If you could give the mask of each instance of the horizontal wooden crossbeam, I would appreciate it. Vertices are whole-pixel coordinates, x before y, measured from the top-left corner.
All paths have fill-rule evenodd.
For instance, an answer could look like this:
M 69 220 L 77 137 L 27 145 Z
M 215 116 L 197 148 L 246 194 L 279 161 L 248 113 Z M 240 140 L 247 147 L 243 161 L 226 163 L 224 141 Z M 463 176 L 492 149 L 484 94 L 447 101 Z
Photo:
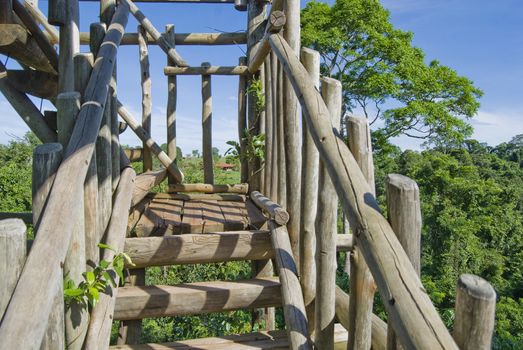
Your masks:
M 211 66 L 189 67 L 173 67 L 169 66 L 164 68 L 164 72 L 166 76 L 177 75 L 245 75 L 249 73 L 247 66 Z

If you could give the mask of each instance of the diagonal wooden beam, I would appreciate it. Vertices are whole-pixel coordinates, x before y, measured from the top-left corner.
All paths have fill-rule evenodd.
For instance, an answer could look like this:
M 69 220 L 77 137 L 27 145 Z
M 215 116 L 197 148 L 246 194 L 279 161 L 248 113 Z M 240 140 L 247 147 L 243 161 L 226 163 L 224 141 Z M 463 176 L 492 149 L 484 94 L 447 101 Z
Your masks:
M 121 3 L 124 3 L 128 5 L 132 14 L 147 32 L 162 49 L 177 65 L 181 67 L 185 67 L 189 66 L 185 60 L 178 54 L 176 50 L 171 43 L 162 36 L 160 32 L 156 29 L 152 23 L 143 13 L 132 1 L 128 0 L 121 0 Z

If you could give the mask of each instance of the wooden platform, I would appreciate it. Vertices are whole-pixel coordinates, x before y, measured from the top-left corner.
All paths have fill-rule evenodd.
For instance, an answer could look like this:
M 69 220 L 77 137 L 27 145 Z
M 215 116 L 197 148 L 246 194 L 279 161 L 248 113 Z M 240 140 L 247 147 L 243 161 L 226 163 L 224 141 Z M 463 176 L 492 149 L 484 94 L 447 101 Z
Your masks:
M 224 195 L 220 196 L 201 194 L 197 196 L 168 194 L 150 194 L 144 201 L 139 219 L 133 229 L 137 237 L 193 233 L 206 233 L 222 231 L 233 231 L 251 229 L 260 229 L 265 227 L 266 219 L 261 212 L 250 200 L 238 195 L 228 197 Z

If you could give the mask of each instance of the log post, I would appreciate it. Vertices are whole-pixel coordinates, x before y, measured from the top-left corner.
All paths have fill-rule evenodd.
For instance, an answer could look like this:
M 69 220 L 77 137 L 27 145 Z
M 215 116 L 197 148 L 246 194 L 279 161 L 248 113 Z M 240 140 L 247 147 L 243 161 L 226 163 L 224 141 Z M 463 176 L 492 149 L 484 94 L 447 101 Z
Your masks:
M 57 9 L 57 11 L 63 11 L 65 22 L 60 28 L 59 45 L 60 49 L 59 56 L 59 92 L 68 92 L 73 90 L 74 86 L 74 66 L 73 59 L 74 55 L 80 51 L 79 26 L 79 9 L 78 0 L 64 0 L 63 7 Z
M 64 26 L 67 20 L 66 18 L 66 14 L 64 10 L 67 5 L 66 4 L 67 0 L 48 0 L 48 23 L 52 25 L 60 26 Z
M 177 98 L 177 76 L 167 76 L 167 105 L 166 109 L 167 115 L 167 155 L 176 163 L 178 162 L 177 155 L 176 130 L 176 120 Z M 175 48 L 175 26 L 171 24 L 165 26 L 165 39 Z M 173 186 L 176 182 L 172 176 L 172 175 L 168 174 L 168 184 Z M 173 60 L 169 57 L 167 57 L 167 65 L 170 66 L 175 64 Z
M 82 195 L 85 178 L 94 148 L 94 144 L 102 117 L 102 106 L 105 100 L 116 53 L 127 22 L 129 8 L 124 5 L 118 8 L 100 50 L 97 64 L 92 73 L 86 90 L 87 102 L 83 104 L 67 148 L 64 162 L 57 171 L 55 181 L 59 185 L 52 188 L 38 232 L 41 238 L 36 240 L 32 247 L 31 258 L 27 261 L 0 327 L 0 338 L 5 349 L 32 349 L 38 347 L 44 337 L 48 317 L 52 310 L 52 302 L 59 290 L 59 281 L 63 279 L 62 265 L 72 239 L 76 219 L 83 216 L 80 210 L 83 206 Z M 38 288 L 38 294 L 33 293 Z M 85 270 L 85 256 L 83 262 Z
M 296 264 L 292 256 L 292 250 L 287 230 L 285 226 L 278 226 L 271 220 L 268 225 L 271 232 L 271 240 L 275 255 L 275 259 L 277 270 L 281 285 L 281 290 L 286 328 L 289 341 L 289 348 L 304 350 L 312 348 L 308 334 L 308 327 L 304 301 L 301 293 Z
M 256 178 L 258 179 L 255 181 L 259 183 L 259 190 L 266 194 L 265 185 L 265 159 L 255 158 L 255 169 L 257 169 Z M 263 107 L 260 107 L 260 110 L 258 114 L 258 134 L 262 134 L 265 130 L 266 118 L 266 100 Z M 259 72 L 260 88 L 265 100 L 266 89 L 265 80 L 265 69 L 263 64 Z M 256 102 L 257 106 L 260 103 Z
M 98 182 L 98 234 L 98 243 L 104 234 L 111 215 L 112 205 L 112 170 L 111 131 L 111 99 L 109 94 L 105 102 L 102 121 L 96 143 L 96 163 Z M 103 23 L 92 23 L 90 26 L 91 39 L 90 46 L 91 51 L 96 58 L 99 54 L 100 46 L 106 32 L 106 25 Z
M 150 135 L 151 131 L 151 111 L 152 107 L 151 100 L 151 80 L 149 68 L 149 57 L 146 36 L 147 34 L 144 28 L 139 24 L 137 28 L 138 38 L 139 57 L 141 78 L 142 96 L 142 126 Z M 152 171 L 152 154 L 145 143 L 143 143 L 143 172 Z
M 0 0 L 0 24 L 9 24 L 13 23 L 13 5 L 12 0 Z
M 247 9 L 247 0 L 234 0 L 234 6 L 236 10 L 241 11 L 246 11 Z
M 393 230 L 405 251 L 419 277 L 420 277 L 421 232 L 422 225 L 422 221 L 418 186 L 415 181 L 405 176 L 398 174 L 388 174 L 386 181 L 387 207 L 389 221 Z M 393 327 L 388 327 L 387 348 L 390 350 L 401 349 L 401 345 L 398 341 L 394 332 Z
M 474 349 L 483 350 L 491 349 L 491 344 L 495 320 L 495 313 L 496 295 L 495 291 L 491 285 L 481 277 L 469 274 L 464 274 L 459 277 L 457 284 L 454 327 L 453 336 L 460 349 L 466 350 L 470 350 Z
M 76 91 L 71 91 L 58 94 L 57 99 L 56 98 L 57 116 L 58 142 L 65 148 L 69 142 L 73 130 L 77 115 L 80 109 L 80 93 Z
M 272 88 L 271 65 L 271 58 L 269 55 L 265 61 L 264 67 L 265 71 L 264 74 L 265 80 L 264 84 L 265 90 L 265 126 L 264 130 L 265 136 L 265 153 L 264 176 L 264 194 L 270 197 L 270 193 L 272 192 L 273 183 L 271 181 L 274 168 L 272 163 L 273 159 L 272 152 L 273 154 L 273 101 Z
M 98 245 L 101 235 L 99 231 L 100 214 L 98 211 L 98 182 L 96 156 L 96 152 L 93 152 L 93 156 L 90 162 L 89 167 L 84 186 L 84 202 L 85 224 L 85 239 L 87 268 L 90 269 L 99 262 L 99 250 Z M 74 56 L 75 72 L 75 78 L 74 89 L 80 93 L 82 103 L 84 102 L 83 97 L 94 63 L 93 54 L 89 53 L 81 53 Z
M 272 142 L 271 146 L 272 152 L 271 180 L 270 178 L 271 186 L 271 191 L 267 194 L 273 201 L 277 201 L 278 195 L 278 174 L 280 165 L 278 161 L 278 134 L 277 97 L 278 71 L 277 67 L 278 63 L 277 57 L 271 52 L 270 67 L 271 84 L 272 98 Z
M 247 161 L 245 158 L 247 144 L 245 138 L 245 134 L 247 126 L 247 120 L 246 122 L 247 114 L 247 78 L 243 75 L 239 75 L 238 100 L 238 135 L 240 147 L 240 156 L 241 178 L 241 182 L 244 183 L 248 182 L 248 166 Z M 247 57 L 239 57 L 239 65 L 247 65 Z
M 306 308 L 311 334 L 314 329 L 314 301 L 316 293 L 316 266 L 315 262 L 316 242 L 315 224 L 318 199 L 318 181 L 319 155 L 306 124 L 304 116 L 302 119 L 302 136 L 303 140 L 302 153 L 302 167 L 301 210 L 300 233 L 300 266 L 301 276 L 300 280 Z M 307 71 L 309 72 L 311 81 L 315 87 L 319 89 L 320 68 L 320 58 L 318 52 L 307 48 L 301 48 L 301 61 Z
M 204 174 L 204 182 L 210 184 L 214 184 L 213 158 L 212 155 L 212 100 L 211 79 L 210 75 L 202 75 L 202 88 L 201 92 L 202 98 L 202 151 Z M 202 67 L 207 67 L 211 66 L 209 62 L 202 63 Z
M 0 256 L 2 256 L 2 262 L 0 265 L 0 274 L 2 277 L 2 283 L 0 283 L 0 319 L 1 319 L 8 305 L 21 273 L 26 259 L 26 227 L 24 223 L 21 219 L 6 219 L 0 221 Z
M 318 188 L 317 213 L 315 225 L 316 243 L 316 273 L 317 277 L 316 284 L 315 315 L 315 343 L 319 349 L 333 349 L 334 345 L 335 294 L 336 276 L 336 260 L 337 212 L 338 202 L 335 189 L 324 164 L 320 158 L 318 174 Z M 341 112 L 342 94 L 341 82 L 331 78 L 321 78 L 321 93 L 330 114 L 332 128 L 339 130 L 339 117 Z
M 299 232 L 300 224 L 301 166 L 301 141 L 299 125 L 299 118 L 300 112 L 296 95 L 289 80 L 284 76 L 282 89 L 284 96 L 284 111 L 283 115 L 284 129 L 284 138 L 285 160 L 286 164 L 287 208 L 291 218 L 287 226 L 289 231 L 293 253 L 296 261 L 299 261 Z M 286 23 L 284 29 L 284 37 L 293 52 L 299 57 L 300 53 L 300 0 L 286 0 L 284 3 L 284 12 L 286 16 Z
M 63 154 L 63 149 L 61 143 L 50 143 L 37 146 L 33 152 L 32 187 L 32 199 L 33 221 L 34 232 L 37 233 L 41 218 L 47 201 L 48 195 L 53 184 L 56 172 L 62 160 Z M 51 313 L 49 316 L 47 330 L 42 341 L 40 349 L 61 349 L 65 347 L 64 328 L 64 314 L 63 285 L 61 280 L 59 290 L 54 299 Z
M 356 238 L 355 247 L 350 254 L 350 293 L 349 326 L 348 330 L 351 335 L 347 344 L 347 349 L 370 349 L 371 343 L 371 320 L 374 297 L 376 287 L 370 271 L 364 259 Z M 374 196 L 374 170 L 371 145 L 370 132 L 367 119 L 358 117 L 349 117 L 348 124 L 349 148 L 371 189 L 371 192 Z
M 308 73 L 285 40 L 280 35 L 270 35 L 269 40 L 271 47 L 278 57 L 298 96 L 305 113 L 308 125 L 321 158 L 324 162 L 341 201 L 344 211 L 349 218 L 355 237 L 359 241 L 364 257 L 376 279 L 385 308 L 388 313 L 390 322 L 394 322 L 397 334 L 406 349 L 457 349 L 456 345 L 426 293 L 409 260 L 386 219 L 382 216 L 378 205 L 356 161 L 344 143 L 333 132 L 330 120 L 330 113 L 317 90 L 310 83 Z M 399 279 L 403 283 L 397 283 Z

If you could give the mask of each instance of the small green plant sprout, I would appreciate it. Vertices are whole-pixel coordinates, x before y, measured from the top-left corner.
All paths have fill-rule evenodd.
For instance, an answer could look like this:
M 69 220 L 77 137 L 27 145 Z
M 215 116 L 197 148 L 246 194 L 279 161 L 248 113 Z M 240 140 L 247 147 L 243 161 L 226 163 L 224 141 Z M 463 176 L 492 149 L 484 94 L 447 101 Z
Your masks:
M 242 139 L 246 145 L 245 155 L 241 153 L 241 148 L 239 143 L 235 141 L 228 141 L 225 143 L 231 146 L 224 154 L 225 155 L 229 154 L 236 159 L 240 159 L 244 160 L 251 161 L 258 159 L 262 161 L 265 159 L 265 134 L 251 135 L 248 129 L 244 129 L 244 135 Z
M 130 258 L 127 254 L 122 252 L 118 253 L 110 246 L 105 244 L 99 243 L 98 248 L 113 250 L 116 254 L 111 262 L 105 260 L 101 260 L 98 265 L 95 266 L 92 271 L 87 271 L 82 274 L 83 280 L 76 286 L 73 280 L 67 276 L 64 281 L 64 299 L 67 306 L 73 303 L 77 303 L 86 308 L 90 307 L 94 308 L 98 302 L 100 293 L 106 293 L 110 284 L 115 289 L 117 285 L 115 279 L 116 274 L 120 279 L 124 285 L 124 266 L 126 261 L 130 266 L 134 266 Z

